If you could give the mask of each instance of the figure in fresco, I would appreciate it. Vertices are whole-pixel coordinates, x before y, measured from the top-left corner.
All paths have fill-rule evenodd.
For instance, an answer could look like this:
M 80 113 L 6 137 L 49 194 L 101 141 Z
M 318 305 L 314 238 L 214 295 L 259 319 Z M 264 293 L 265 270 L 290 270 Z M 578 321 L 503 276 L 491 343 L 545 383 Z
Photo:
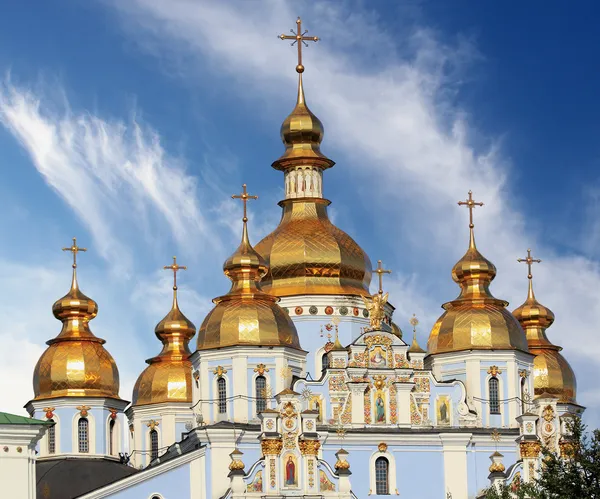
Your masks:
M 296 467 L 292 456 L 290 455 L 285 465 L 285 484 L 289 486 L 292 485 L 296 485 Z
M 317 420 L 317 422 L 321 422 L 321 409 L 320 404 L 318 400 L 315 400 L 315 409 L 318 413 Z
M 378 345 L 373 351 L 370 358 L 371 364 L 372 366 L 376 367 L 380 367 L 385 366 L 385 359 L 384 355 L 385 353 Z
M 443 396 L 445 397 L 441 397 L 438 401 L 438 424 L 450 424 L 449 413 L 449 403 L 447 397 Z
M 381 422 L 385 422 L 385 406 L 383 398 L 383 395 L 379 392 L 377 395 L 375 402 L 376 410 L 376 422 L 381 423 Z
M 257 473 L 253 482 L 247 486 L 247 491 L 250 492 L 261 492 L 263 491 L 262 470 L 259 470 Z

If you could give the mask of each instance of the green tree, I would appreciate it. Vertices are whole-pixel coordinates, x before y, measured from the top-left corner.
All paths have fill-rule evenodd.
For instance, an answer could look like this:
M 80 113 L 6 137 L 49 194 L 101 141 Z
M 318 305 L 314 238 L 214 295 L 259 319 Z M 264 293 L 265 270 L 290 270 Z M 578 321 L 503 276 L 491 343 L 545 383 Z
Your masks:
M 543 465 L 539 477 L 533 483 L 523 484 L 516 488 L 514 484 L 501 487 L 500 492 L 491 488 L 486 491 L 485 499 L 589 499 L 600 499 L 600 430 L 596 429 L 590 434 L 586 433 L 586 427 L 579 418 L 575 416 L 569 424 L 569 428 L 571 435 L 568 451 L 570 455 L 568 459 L 564 459 L 558 454 L 551 451 L 546 448 L 542 448 Z

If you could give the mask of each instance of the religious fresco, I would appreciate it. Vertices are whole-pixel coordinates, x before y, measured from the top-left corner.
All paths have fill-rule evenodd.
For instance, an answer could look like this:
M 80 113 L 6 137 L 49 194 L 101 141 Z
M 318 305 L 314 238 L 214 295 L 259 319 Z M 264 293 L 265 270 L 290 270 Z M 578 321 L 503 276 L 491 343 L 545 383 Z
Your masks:
M 323 402 L 320 397 L 319 395 L 314 395 L 310 397 L 309 402 L 309 410 L 314 410 L 318 411 L 319 414 L 317 418 L 317 422 L 320 422 L 324 421 L 323 414 Z
M 297 459 L 294 454 L 289 453 L 284 456 L 283 463 L 283 482 L 285 487 L 298 487 L 298 474 L 299 472 Z
M 323 470 L 319 470 L 319 475 L 320 491 L 335 491 L 335 485 L 329 479 L 326 474 Z
M 371 351 L 369 355 L 369 361 L 371 367 L 386 367 L 386 353 L 384 349 L 380 346 L 375 346 Z
M 375 423 L 386 423 L 386 402 L 385 393 L 381 390 L 376 390 L 374 398 L 374 415 Z
M 436 409 L 437 425 L 450 425 L 450 417 L 451 413 L 450 410 L 451 406 L 449 397 L 446 395 L 439 395 L 436 401 Z
M 259 470 L 256 474 L 252 483 L 248 484 L 247 487 L 247 492 L 263 492 L 263 485 L 262 470 Z

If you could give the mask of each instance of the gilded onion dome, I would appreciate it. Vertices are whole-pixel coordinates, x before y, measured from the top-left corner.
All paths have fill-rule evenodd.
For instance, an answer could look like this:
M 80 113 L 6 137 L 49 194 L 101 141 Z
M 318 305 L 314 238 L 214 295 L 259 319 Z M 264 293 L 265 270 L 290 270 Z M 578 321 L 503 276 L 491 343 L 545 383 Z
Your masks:
M 39 400 L 60 397 L 103 397 L 119 399 L 119 374 L 115 361 L 103 345 L 106 341 L 97 337 L 90 331 L 89 322 L 97 315 L 98 307 L 96 302 L 82 293 L 78 284 L 76 270 L 76 254 L 86 249 L 77 247 L 75 237 L 71 248 L 63 248 L 73 252 L 73 268 L 71 288 L 67 294 L 55 302 L 52 308 L 54 316 L 63 323 L 60 334 L 55 338 L 47 342 L 48 347 L 37 362 L 33 378 L 34 400 Z
M 479 252 L 476 246 L 471 211 L 470 240 L 467 252 L 454 266 L 452 272 L 453 279 L 461 288 L 460 297 L 441 306 L 446 310 L 433 326 L 428 342 L 428 350 L 430 354 L 467 350 L 514 350 L 529 351 L 525 335 L 520 325 L 506 308 L 508 302 L 494 297 L 489 290 L 490 283 L 496 277 L 496 267 Z M 469 191 L 469 200 L 461 203 L 472 209 L 475 204 Z
M 135 406 L 168 402 L 181 402 L 192 403 L 192 365 L 189 357 L 191 353 L 188 346 L 189 342 L 196 332 L 195 326 L 181 311 L 178 305 L 176 271 L 187 268 L 177 264 L 176 257 L 173 257 L 173 264 L 163 268 L 174 271 L 173 301 L 171 310 L 158 324 L 155 329 L 155 334 L 162 343 L 163 348 L 159 355 L 146 361 L 149 365 L 138 378 L 134 387 L 132 404 Z
M 269 269 L 261 284 L 264 290 L 280 297 L 311 294 L 368 296 L 371 277 L 371 263 L 366 253 L 352 238 L 329 220 L 327 208 L 331 202 L 322 197 L 322 180 L 324 171 L 335 164 L 320 152 L 320 145 L 324 134 L 322 122 L 311 112 L 306 104 L 302 80 L 303 66 L 300 65 L 297 102 L 293 111 L 285 120 L 281 128 L 281 137 L 286 149 L 283 155 L 272 164 L 273 168 L 284 172 L 285 188 L 285 199 L 279 203 L 283 211 L 279 226 L 255 246 L 257 252 L 264 257 Z
M 263 346 L 270 347 L 277 346 L 301 349 L 298 335 L 295 326 L 287 313 L 277 303 L 280 299 L 261 290 L 260 282 L 269 269 L 263 258 L 254 250 L 249 241 L 245 208 L 245 201 L 251 197 L 247 195 L 244 184 L 244 194 L 240 196 L 244 203 L 244 211 L 242 239 L 238 248 L 225 262 L 223 268 L 225 274 L 232 282 L 230 291 L 225 295 L 214 299 L 215 307 L 209 312 L 199 330 L 197 342 L 197 350 L 203 350 L 234 346 Z
M 562 348 L 551 343 L 546 334 L 546 329 L 553 324 L 555 317 L 552 311 L 538 302 L 533 291 L 531 268 L 531 263 L 541 261 L 532 259 L 528 249 L 528 258 L 518 260 L 529 264 L 529 288 L 526 301 L 520 306 L 513 313 L 525 331 L 530 353 L 535 355 L 533 363 L 534 396 L 551 395 L 558 397 L 561 402 L 576 404 L 576 380 L 575 375 L 570 365 L 560 352 Z

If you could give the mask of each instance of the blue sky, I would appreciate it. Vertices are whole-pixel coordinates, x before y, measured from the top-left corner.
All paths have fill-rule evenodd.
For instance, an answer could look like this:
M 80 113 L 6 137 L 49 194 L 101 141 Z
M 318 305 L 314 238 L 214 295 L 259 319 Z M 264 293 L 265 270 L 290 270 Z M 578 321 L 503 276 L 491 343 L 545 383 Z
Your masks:
M 99 302 L 100 312 L 91 325 L 118 362 L 122 378 L 121 396 L 127 400 L 146 359 L 160 351 L 152 329 L 170 308 L 170 274 L 161 270 L 175 253 L 189 269 L 181 278 L 181 305 L 198 327 L 211 305 L 210 299 L 229 288 L 220 266 L 237 245 L 240 210 L 229 198 L 245 182 L 260 199 L 251 206 L 251 238 L 255 242 L 278 224 L 283 178 L 269 166 L 282 152 L 278 127 L 293 107 L 295 96 L 295 51 L 275 36 L 294 27 L 297 14 L 321 41 L 305 50 L 305 86 L 308 104 L 326 125 L 323 151 L 338 163 L 325 173 L 324 186 L 335 222 L 394 272 L 388 284 L 398 323 L 406 330 L 413 312 L 421 318 L 420 340 L 423 345 L 443 303 L 458 295 L 449 270 L 467 246 L 467 212 L 455 205 L 471 189 L 486 205 L 475 214 L 478 248 L 499 267 L 492 291 L 516 308 L 526 298 L 526 268 L 515 261 L 530 247 L 544 262 L 535 269 L 536 294 L 558 317 L 548 336 L 562 347 L 578 376 L 580 403 L 589 406 L 588 420 L 599 427 L 600 392 L 595 384 L 600 348 L 596 338 L 600 314 L 600 269 L 598 265 L 600 181 L 598 174 L 600 117 L 597 12 L 594 2 L 513 2 L 353 1 L 295 2 L 279 0 L 222 2 L 140 0 L 92 2 L 13 2 L 0 21 L 0 149 L 3 243 L 0 247 L 0 314 L 2 409 L 18 412 L 31 395 L 31 372 L 47 340 L 57 335 L 61 325 L 51 315 L 51 304 L 68 290 L 70 261 L 60 250 L 75 235 L 89 250 L 80 260 L 80 283 L 84 291 Z

